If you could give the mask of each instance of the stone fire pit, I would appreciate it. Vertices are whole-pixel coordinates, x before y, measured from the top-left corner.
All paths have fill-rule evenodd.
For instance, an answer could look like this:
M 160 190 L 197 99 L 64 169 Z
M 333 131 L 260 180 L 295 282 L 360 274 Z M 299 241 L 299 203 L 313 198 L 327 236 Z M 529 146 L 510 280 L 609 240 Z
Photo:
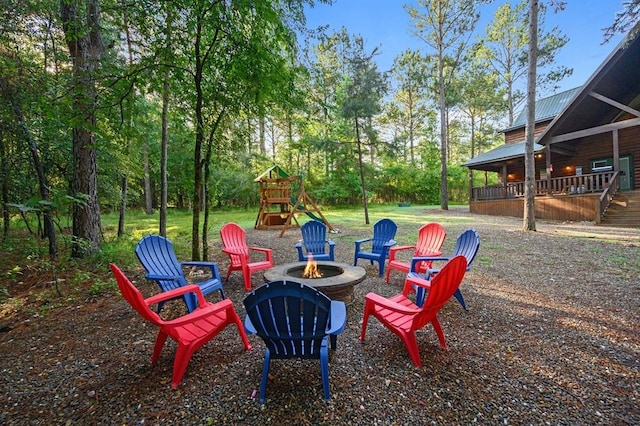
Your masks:
M 352 303 L 354 299 L 354 286 L 363 281 L 366 275 L 364 268 L 343 263 L 326 261 L 317 261 L 317 266 L 322 275 L 320 278 L 302 278 L 303 272 L 308 262 L 300 262 L 278 265 L 266 271 L 263 277 L 266 282 L 281 280 L 294 280 L 316 288 L 333 300 L 343 301 L 348 305 Z

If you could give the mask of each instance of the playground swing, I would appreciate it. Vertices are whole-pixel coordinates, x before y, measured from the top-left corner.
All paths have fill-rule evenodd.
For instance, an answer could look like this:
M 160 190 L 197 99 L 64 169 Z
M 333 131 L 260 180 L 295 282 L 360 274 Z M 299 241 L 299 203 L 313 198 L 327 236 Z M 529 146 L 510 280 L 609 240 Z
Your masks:
M 304 188 L 304 183 L 300 176 L 290 176 L 278 166 L 273 166 L 254 180 L 260 184 L 260 207 L 254 228 L 259 229 L 281 229 L 281 238 L 289 227 L 300 227 L 296 214 L 303 213 L 312 219 L 323 222 L 331 232 L 337 232 L 324 216 L 317 205 L 306 192 Z M 296 198 L 292 193 L 292 185 L 296 182 L 300 182 L 300 192 Z

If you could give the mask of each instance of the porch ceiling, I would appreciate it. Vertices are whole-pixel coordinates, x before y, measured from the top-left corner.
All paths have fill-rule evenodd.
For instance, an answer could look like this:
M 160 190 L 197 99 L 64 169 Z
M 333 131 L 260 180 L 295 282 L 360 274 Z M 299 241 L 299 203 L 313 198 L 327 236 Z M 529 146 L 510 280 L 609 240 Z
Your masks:
M 596 99 L 592 94 L 603 96 L 617 103 L 637 109 L 637 102 L 640 92 L 640 36 L 636 36 L 631 42 L 622 41 L 590 78 L 570 104 L 556 117 L 541 136 L 540 140 L 543 144 L 549 139 L 556 136 L 592 128 L 617 121 L 623 113 L 619 108 L 602 100 Z

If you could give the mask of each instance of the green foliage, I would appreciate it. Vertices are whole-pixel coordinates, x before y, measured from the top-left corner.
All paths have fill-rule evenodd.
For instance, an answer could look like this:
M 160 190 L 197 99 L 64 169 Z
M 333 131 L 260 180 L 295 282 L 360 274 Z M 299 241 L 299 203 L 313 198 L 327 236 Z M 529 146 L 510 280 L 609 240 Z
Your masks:
M 106 293 L 111 293 L 117 290 L 117 285 L 114 279 L 103 280 L 98 278 L 94 278 L 93 282 L 87 291 L 87 294 L 91 296 L 98 296 L 102 295 Z

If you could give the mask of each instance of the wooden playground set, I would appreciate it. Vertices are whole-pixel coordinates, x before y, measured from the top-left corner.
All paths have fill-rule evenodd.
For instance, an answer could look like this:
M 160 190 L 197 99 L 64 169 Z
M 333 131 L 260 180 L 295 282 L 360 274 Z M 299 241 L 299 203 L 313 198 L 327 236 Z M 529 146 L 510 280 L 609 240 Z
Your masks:
M 281 238 L 289 227 L 300 227 L 296 214 L 304 214 L 313 219 L 324 223 L 331 232 L 337 232 L 322 213 L 317 205 L 306 192 L 304 188 L 304 182 L 300 176 L 291 176 L 275 164 L 254 180 L 259 184 L 260 196 L 260 207 L 254 228 L 263 230 L 268 229 L 281 229 Z M 294 185 L 299 187 L 299 191 L 296 197 L 293 190 Z

